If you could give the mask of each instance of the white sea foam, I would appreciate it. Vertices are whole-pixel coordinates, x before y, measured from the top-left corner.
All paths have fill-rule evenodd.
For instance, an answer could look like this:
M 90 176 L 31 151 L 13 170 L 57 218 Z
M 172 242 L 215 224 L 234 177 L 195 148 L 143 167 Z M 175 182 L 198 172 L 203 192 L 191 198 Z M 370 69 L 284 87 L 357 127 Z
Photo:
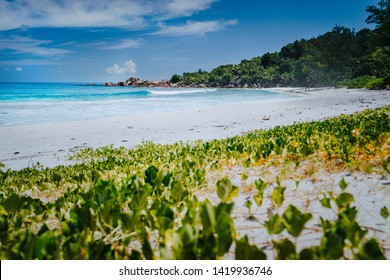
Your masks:
M 145 113 L 158 112 L 170 112 L 191 109 L 200 110 L 212 106 L 228 106 L 234 104 L 240 104 L 256 102 L 273 102 L 280 99 L 291 98 L 288 93 L 278 93 L 260 90 L 238 89 L 192 88 L 138 88 L 134 89 L 122 87 L 95 87 L 91 86 L 77 87 L 68 84 L 52 85 L 43 84 L 29 85 L 27 89 L 25 84 L 8 84 L 0 89 L 0 126 L 11 126 L 28 124 L 91 119 L 114 116 L 134 116 Z
M 162 91 L 158 90 L 148 91 L 152 94 L 159 95 L 173 95 L 191 93 L 200 93 L 213 92 L 217 90 L 218 89 L 186 89 L 184 90 L 166 90 Z

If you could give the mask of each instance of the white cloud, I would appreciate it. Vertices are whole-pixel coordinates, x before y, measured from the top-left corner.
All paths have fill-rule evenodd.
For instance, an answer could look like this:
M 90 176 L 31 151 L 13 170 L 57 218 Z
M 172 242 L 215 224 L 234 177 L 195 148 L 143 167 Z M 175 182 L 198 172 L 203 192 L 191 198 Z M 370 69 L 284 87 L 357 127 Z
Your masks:
M 212 3 L 216 1 L 217 0 L 196 0 L 198 1 L 190 0 L 173 0 L 168 2 L 166 7 L 169 14 L 173 16 L 175 15 L 180 16 L 188 16 L 192 15 L 192 14 L 200 11 L 209 9 Z
M 6 60 L 0 60 L 0 65 L 4 65 L 11 66 L 11 65 L 16 67 L 19 65 L 56 65 L 61 63 L 55 58 L 47 58 L 49 59 L 43 58 L 45 59 L 37 58 L 28 58 L 26 59 Z
M 23 68 L 19 67 L 15 68 L 16 71 L 23 71 Z
M 140 39 L 125 39 L 116 43 L 112 43 L 108 44 L 109 43 L 104 43 L 101 47 L 101 49 L 112 50 L 122 49 L 133 48 L 139 48 L 141 45 L 142 40 Z
M 159 20 L 165 20 L 185 16 L 190 16 L 196 13 L 209 9 L 213 3 L 219 0 L 161 0 L 157 1 L 145 0 L 117 0 L 113 1 L 101 0 L 85 0 L 81 1 L 67 0 L 20 0 L 8 1 L 0 0 L 0 30 L 7 30 L 16 28 L 43 27 L 116 27 L 138 29 L 145 28 L 149 22 L 155 22 Z
M 7 30 L 19 27 L 24 25 L 31 27 L 134 27 L 139 28 L 145 24 L 143 17 L 152 12 L 152 6 L 150 1 L 124 0 L 117 0 L 113 2 L 104 0 L 86 0 L 82 1 L 66 0 L 61 1 L 53 0 L 15 0 L 13 1 L 2 1 L 0 7 L 0 14 L 2 15 L 0 21 L 0 29 Z
M 108 68 L 106 68 L 106 72 L 113 74 L 113 73 L 117 74 L 121 74 L 125 73 L 126 69 L 119 66 L 118 64 L 114 64 L 114 65 Z
M 75 49 L 88 49 L 113 50 L 133 48 L 140 48 L 143 42 L 143 39 L 139 38 L 133 39 L 120 39 L 122 40 L 107 38 L 107 39 L 96 41 L 67 41 L 56 46 L 61 47 L 63 47 Z
M 43 46 L 51 43 L 51 40 L 39 40 L 24 36 L 15 35 L 7 37 L 0 38 L 0 50 L 10 50 L 14 52 L 19 54 L 24 53 L 32 54 L 38 56 L 55 56 L 67 54 L 71 52 L 71 51 L 64 49 L 47 47 Z
M 206 33 L 219 31 L 225 29 L 226 26 L 238 24 L 238 20 L 230 20 L 228 21 L 222 20 L 218 21 L 188 21 L 183 25 L 170 26 L 162 23 L 159 24 L 160 30 L 154 33 L 155 34 L 165 35 L 170 36 L 182 36 L 199 35 L 203 35 Z
M 108 68 L 106 68 L 106 72 L 113 74 L 120 74 L 131 73 L 131 74 L 136 72 L 136 65 L 131 59 L 125 62 L 123 67 L 119 66 L 118 64 L 114 64 L 114 65 Z

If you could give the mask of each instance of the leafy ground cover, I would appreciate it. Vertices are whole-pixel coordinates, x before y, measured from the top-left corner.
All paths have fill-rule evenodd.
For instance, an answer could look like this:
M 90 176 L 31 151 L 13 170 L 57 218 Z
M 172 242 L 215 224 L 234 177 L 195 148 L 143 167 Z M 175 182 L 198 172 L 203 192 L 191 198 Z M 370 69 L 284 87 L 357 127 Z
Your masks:
M 324 210 L 331 209 L 333 214 L 323 216 L 307 211 L 307 206 L 290 203 L 287 198 L 293 186 L 284 184 L 285 179 L 293 180 L 297 189 L 302 182 L 324 171 L 333 174 L 358 172 L 367 176 L 374 174 L 388 183 L 390 171 L 390 106 L 315 122 L 302 123 L 266 130 L 260 130 L 222 140 L 189 142 L 181 142 L 171 145 L 145 143 L 132 149 L 105 147 L 96 150 L 86 149 L 74 155 L 75 165 L 45 168 L 40 165 L 18 171 L 4 169 L 0 173 L 0 259 L 7 259 L 263 259 L 267 258 L 284 259 L 385 259 L 389 251 L 389 240 L 375 238 L 376 229 L 359 223 L 357 218 L 360 211 L 356 192 L 352 192 L 347 179 L 338 178 L 337 190 L 317 189 L 317 202 Z M 255 232 L 268 238 L 267 246 L 260 245 L 244 232 L 237 222 L 234 214 L 237 209 L 246 209 L 246 220 L 257 222 Z M 302 247 L 298 242 L 309 228 L 314 219 L 318 236 L 317 243 Z M 387 226 L 390 206 L 388 201 L 373 216 L 379 216 Z M 237 202 L 240 194 L 247 196 L 244 205 Z M 384 196 L 389 196 L 388 184 L 384 184 Z M 260 217 L 260 209 L 264 209 L 266 217 Z

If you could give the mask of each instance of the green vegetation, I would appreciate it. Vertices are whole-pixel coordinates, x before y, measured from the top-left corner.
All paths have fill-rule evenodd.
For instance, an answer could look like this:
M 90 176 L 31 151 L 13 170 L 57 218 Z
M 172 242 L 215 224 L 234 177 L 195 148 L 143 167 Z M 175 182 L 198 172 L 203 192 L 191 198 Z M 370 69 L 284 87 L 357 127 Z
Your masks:
M 339 82 L 337 86 L 345 86 L 349 88 L 361 88 L 374 89 L 379 87 L 384 83 L 384 79 L 382 78 L 377 78 L 374 76 L 362 76 L 349 80 L 344 80 Z
M 223 170 L 230 166 L 246 168 L 257 167 L 264 169 L 275 166 L 282 172 L 284 166 L 294 166 L 293 174 L 307 161 L 312 161 L 317 168 L 335 168 L 384 173 L 389 172 L 390 153 L 390 107 L 314 122 L 304 123 L 267 130 L 260 130 L 222 140 L 202 141 L 164 145 L 145 143 L 133 149 L 106 147 L 95 150 L 87 149 L 74 156 L 80 162 L 76 165 L 45 168 L 38 166 L 17 171 L 6 170 L 0 171 L 0 259 L 219 259 L 231 256 L 237 259 L 264 259 L 268 256 L 262 249 L 251 243 L 247 236 L 238 237 L 232 212 L 236 206 L 235 200 L 242 189 L 236 186 L 227 178 L 219 178 L 215 184 L 209 181 L 209 174 Z M 339 183 L 340 193 L 325 192 L 319 203 L 325 208 L 336 206 L 334 219 L 322 218 L 318 229 L 322 234 L 318 244 L 298 251 L 296 241 L 306 230 L 306 225 L 314 215 L 301 210 L 297 205 L 286 205 L 284 194 L 286 189 L 277 179 L 275 184 L 259 177 L 253 184 L 253 200 L 260 209 L 266 199 L 271 199 L 274 208 L 279 210 L 270 214 L 267 220 L 260 218 L 257 212 L 250 212 L 251 217 L 259 222 L 272 238 L 272 249 L 276 259 L 385 259 L 382 244 L 375 239 L 366 238 L 369 228 L 362 227 L 356 220 L 358 210 L 344 180 Z M 220 202 L 212 203 L 206 199 L 198 199 L 198 193 L 206 190 L 217 195 Z M 385 205 L 380 212 L 371 214 L 388 218 L 388 209 Z M 272 188 L 271 198 L 264 196 L 266 188 Z
M 192 73 L 174 74 L 170 82 L 194 86 L 202 84 L 211 87 L 245 87 L 302 86 L 312 87 L 325 86 L 338 86 L 378 88 L 383 88 L 390 85 L 390 0 L 380 0 L 377 6 L 368 6 L 367 11 L 370 15 L 365 22 L 376 25 L 374 30 L 366 28 L 357 32 L 345 27 L 337 26 L 331 31 L 317 37 L 308 40 L 302 39 L 286 45 L 279 52 L 269 53 L 247 60 L 242 60 L 238 65 L 222 65 L 217 67 L 209 72 L 200 70 Z

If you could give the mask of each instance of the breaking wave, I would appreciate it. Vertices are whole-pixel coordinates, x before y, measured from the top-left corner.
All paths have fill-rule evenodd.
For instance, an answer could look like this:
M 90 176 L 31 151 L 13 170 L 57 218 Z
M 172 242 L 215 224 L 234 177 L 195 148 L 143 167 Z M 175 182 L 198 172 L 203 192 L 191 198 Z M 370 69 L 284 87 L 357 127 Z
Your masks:
M 152 94 L 159 95 L 176 95 L 181 94 L 196 93 L 200 93 L 213 92 L 217 90 L 218 89 L 186 89 L 182 90 L 156 90 L 148 91 Z

